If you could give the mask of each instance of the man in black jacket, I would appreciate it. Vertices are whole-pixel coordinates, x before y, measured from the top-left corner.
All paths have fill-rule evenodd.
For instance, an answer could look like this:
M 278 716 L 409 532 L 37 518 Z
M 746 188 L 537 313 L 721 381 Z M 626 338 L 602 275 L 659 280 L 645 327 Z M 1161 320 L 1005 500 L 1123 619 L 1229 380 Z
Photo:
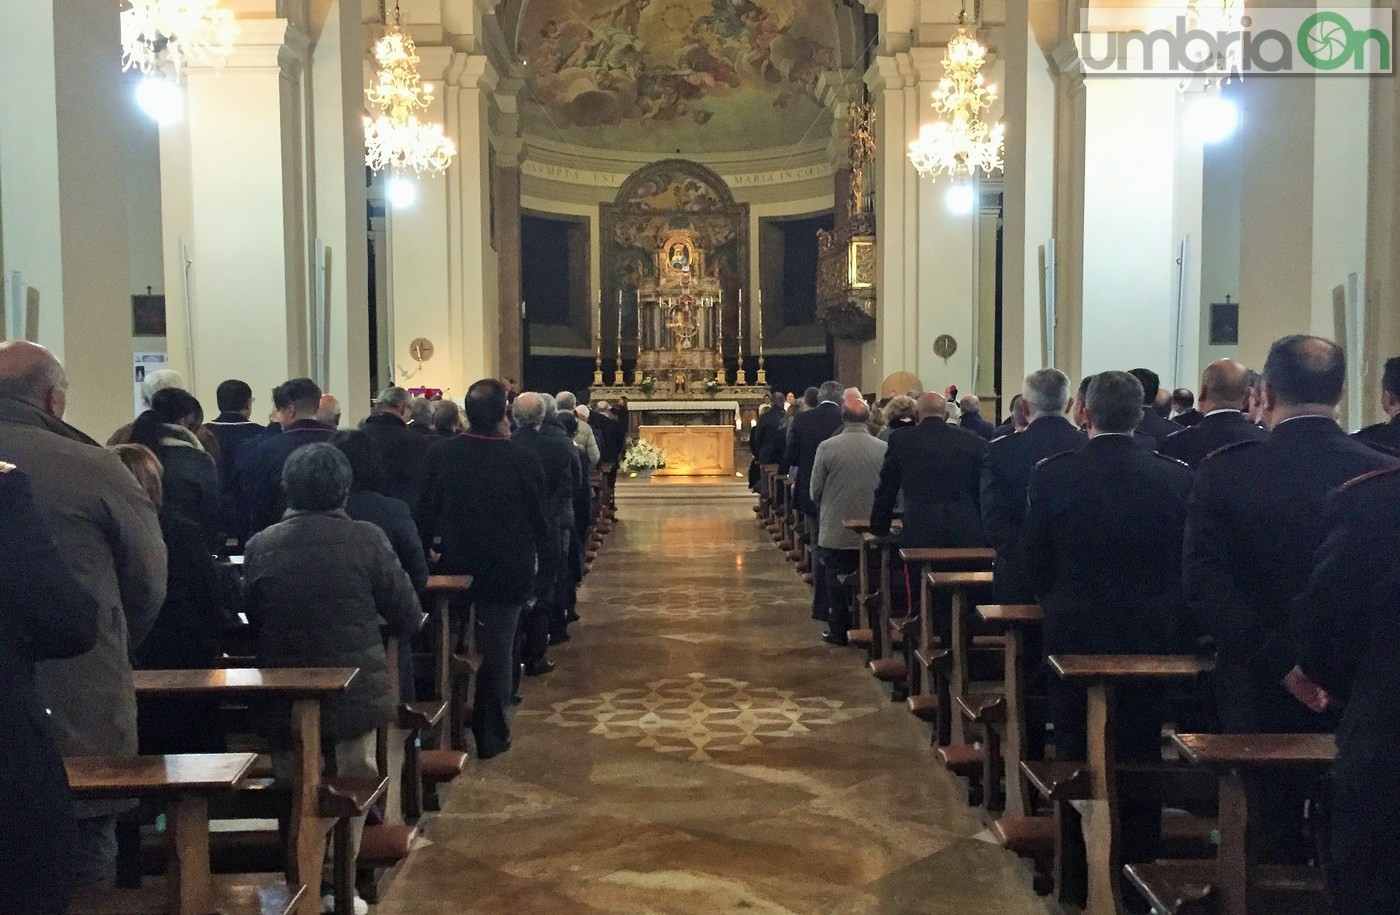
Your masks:
M 1387 421 L 1368 426 L 1355 433 L 1355 437 L 1364 441 L 1400 451 L 1400 356 L 1388 358 L 1384 366 L 1382 381 L 1381 406 L 1387 417 Z
M 1324 510 L 1328 493 L 1356 476 L 1400 463 L 1347 436 L 1333 418 L 1342 394 L 1346 370 L 1345 355 L 1335 343 L 1318 337 L 1293 336 L 1280 339 L 1272 347 L 1263 372 L 1263 411 L 1272 433 L 1263 441 L 1237 443 L 1214 453 L 1199 465 L 1184 549 L 1184 586 L 1195 617 L 1215 639 L 1217 651 L 1216 683 L 1221 724 L 1227 733 L 1283 733 L 1328 731 L 1335 722 L 1303 704 L 1316 698 L 1318 688 L 1299 667 L 1299 649 L 1289 630 L 1288 607 L 1308 582 L 1314 554 L 1326 534 Z M 1306 775 L 1272 774 L 1250 780 L 1250 842 L 1261 860 L 1301 864 L 1311 852 L 1300 825 L 1310 783 Z
M 419 428 L 411 426 L 413 398 L 402 387 L 388 387 L 383 390 L 375 401 L 374 412 L 361 423 L 360 427 L 373 441 L 379 454 L 383 473 L 383 494 L 400 499 L 411 506 L 417 505 L 421 492 L 423 467 L 429 442 L 420 430 L 431 428 L 425 425 Z
M 288 456 L 301 447 L 318 442 L 328 442 L 337 430 L 315 420 L 322 393 L 318 385 L 309 378 L 291 379 L 279 387 L 273 398 L 285 402 L 280 433 L 251 439 L 240 451 L 237 471 L 240 491 L 250 513 L 249 534 L 255 533 L 280 520 L 286 505 L 282 484 L 282 470 Z
M 977 434 L 985 440 L 989 441 L 996 437 L 996 427 L 993 423 L 981 416 L 980 409 L 980 400 L 976 395 L 966 394 L 957 401 L 960 410 L 959 425 L 964 428 Z
M 1197 409 L 1195 395 L 1187 388 L 1178 388 L 1173 391 L 1170 398 L 1171 415 L 1167 416 L 1170 421 L 1185 428 L 1189 428 L 1199 423 L 1203 417 L 1203 410 Z
M 1139 381 L 1144 390 L 1143 415 L 1135 430 L 1138 434 L 1147 436 L 1152 440 L 1148 443 L 1155 449 L 1164 439 L 1180 430 L 1178 426 L 1157 412 L 1155 408 L 1160 386 L 1159 375 L 1147 368 L 1136 368 L 1129 371 Z
M 1393 863 L 1400 858 L 1400 783 L 1394 778 L 1394 762 L 1400 751 L 1400 524 L 1400 468 L 1365 475 L 1345 484 L 1329 498 L 1328 516 L 1331 531 L 1316 555 L 1316 565 L 1307 587 L 1292 608 L 1301 670 L 1326 692 L 1314 699 L 1319 706 L 1337 704 L 1343 709 L 1338 731 L 1338 758 L 1333 770 L 1329 876 L 1334 904 L 1341 915 L 1400 911 L 1400 875 Z
M 524 612 L 522 658 L 528 675 L 537 676 L 550 672 L 554 666 L 546 657 L 548 644 L 562 642 L 566 637 L 566 609 L 561 587 L 565 571 L 567 551 L 573 528 L 573 500 L 579 484 L 577 448 L 564 434 L 562 428 L 553 422 L 546 395 L 526 391 L 515 399 L 512 408 L 517 428 L 510 439 L 533 453 L 543 469 L 545 482 L 544 502 L 549 541 L 548 550 L 541 554 L 535 592 L 536 604 Z
M 1187 613 L 1181 587 L 1180 549 L 1193 476 L 1179 461 L 1150 454 L 1130 438 L 1142 408 L 1142 387 L 1132 374 L 1104 371 L 1091 382 L 1085 403 L 1090 440 L 1081 451 L 1063 453 L 1040 464 L 1031 474 L 1024 537 L 1027 570 L 1045 615 L 1044 642 L 1046 654 L 1169 654 L 1187 649 Z M 1159 757 L 1160 728 L 1165 709 L 1161 689 L 1153 684 L 1119 687 L 1114 746 L 1119 759 L 1146 762 Z M 1123 777 L 1119 788 L 1125 863 L 1155 860 L 1161 809 L 1148 786 Z M 1071 760 L 1087 758 L 1086 698 L 1083 687 L 1052 676 L 1049 683 L 1057 756 Z
M 1251 370 L 1233 359 L 1220 359 L 1208 365 L 1202 373 L 1200 403 L 1203 418 L 1194 425 L 1169 436 L 1159 444 L 1159 452 L 1184 462 L 1195 469 L 1214 451 L 1239 441 L 1257 441 L 1267 437 L 1268 431 L 1246 420 L 1242 411 L 1249 394 Z
M 440 573 L 472 575 L 471 599 L 475 602 L 482 667 L 471 720 L 479 758 L 489 758 L 510 748 L 510 733 L 507 712 L 512 697 L 514 644 L 521 610 L 534 591 L 538 558 L 548 554 L 550 541 L 544 501 L 545 475 L 536 456 L 508 438 L 505 387 L 496 379 L 482 379 L 470 387 L 465 401 L 469 432 L 433 443 L 428 452 L 419 518 L 423 546 L 440 551 Z
M 811 571 L 813 578 L 813 619 L 825 621 L 829 616 L 830 601 L 816 547 L 819 539 L 818 507 L 811 497 L 810 484 L 817 446 L 840 430 L 842 423 L 839 402 L 844 391 L 838 382 L 826 381 L 818 388 L 818 406 L 799 415 L 793 422 L 788 434 L 782 466 L 799 468 L 792 495 L 794 506 L 804 515 L 814 558 Z
M 219 478 L 222 504 L 224 531 L 242 541 L 246 536 L 246 516 L 240 511 L 237 485 L 235 479 L 235 461 L 240 446 L 264 433 L 264 426 L 250 420 L 254 398 L 251 388 L 246 382 L 236 379 L 229 379 L 220 383 L 216 391 L 216 398 L 220 413 L 214 420 L 205 423 L 204 428 L 215 437 L 219 445 Z
M 759 469 L 764 453 L 771 453 L 771 443 L 775 437 L 781 436 L 781 425 L 784 414 L 784 399 L 781 393 L 771 392 L 768 409 L 760 413 L 749 434 L 749 448 L 753 457 L 749 473 L 749 488 L 756 488 L 759 478 Z
M 1024 382 L 1023 402 L 1030 421 L 1024 432 L 999 438 L 989 443 L 981 470 L 980 487 L 982 520 L 987 534 L 996 550 L 994 586 L 996 598 L 1002 604 L 1034 603 L 1034 592 L 1026 575 L 1022 538 L 1028 484 L 1033 470 L 1041 461 L 1061 453 L 1081 450 L 1089 439 L 1063 415 L 1069 399 L 1069 379 L 1057 369 L 1045 368 L 1028 375 Z
M 906 547 L 978 547 L 987 543 L 980 515 L 980 472 L 988 444 L 974 433 L 947 423 L 948 409 L 944 395 L 929 391 L 918 399 L 920 421 L 916 426 L 900 429 L 891 434 L 874 501 L 871 519 L 871 532 L 881 536 L 889 534 L 896 498 L 902 489 L 904 496 L 902 545 Z

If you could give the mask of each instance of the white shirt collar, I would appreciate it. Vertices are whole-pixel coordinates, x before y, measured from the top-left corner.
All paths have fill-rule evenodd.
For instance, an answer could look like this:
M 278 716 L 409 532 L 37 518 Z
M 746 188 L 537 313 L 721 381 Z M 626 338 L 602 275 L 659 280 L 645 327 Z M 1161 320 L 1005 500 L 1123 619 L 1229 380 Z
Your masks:
M 1231 408 L 1217 408 L 1206 413 L 1205 416 L 1212 416 L 1224 413 L 1231 413 L 1242 414 L 1242 410 Z

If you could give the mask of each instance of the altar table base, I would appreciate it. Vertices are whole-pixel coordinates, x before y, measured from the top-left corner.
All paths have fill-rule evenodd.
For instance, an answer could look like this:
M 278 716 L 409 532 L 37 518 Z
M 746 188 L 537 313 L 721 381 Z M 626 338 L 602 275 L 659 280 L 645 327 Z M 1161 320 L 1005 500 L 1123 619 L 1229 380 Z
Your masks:
M 667 466 L 657 472 L 657 476 L 731 476 L 735 473 L 734 452 L 734 429 L 732 425 L 707 426 L 689 425 L 685 426 L 649 425 L 639 428 L 640 438 L 658 446 L 665 452 Z

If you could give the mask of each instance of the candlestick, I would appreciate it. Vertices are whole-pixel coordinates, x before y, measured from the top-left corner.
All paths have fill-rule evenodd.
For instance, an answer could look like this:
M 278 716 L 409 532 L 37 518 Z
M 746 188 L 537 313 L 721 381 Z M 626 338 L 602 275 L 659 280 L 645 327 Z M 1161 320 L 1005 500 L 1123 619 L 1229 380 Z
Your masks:
M 742 386 L 747 385 L 747 377 L 743 361 L 744 325 L 743 291 L 741 287 L 738 294 L 738 308 L 737 321 L 738 339 L 736 384 Z
M 622 291 L 618 289 L 618 302 L 616 336 L 616 363 L 613 375 L 613 386 L 621 386 L 623 381 L 622 336 Z
M 755 379 L 755 384 L 761 386 L 767 386 L 764 351 L 763 315 L 762 304 L 762 293 L 760 289 L 756 296 L 758 320 L 758 366 Z
M 602 337 L 602 294 L 600 290 L 598 300 L 595 340 L 595 367 L 593 385 L 600 387 L 604 384 L 601 353 Z

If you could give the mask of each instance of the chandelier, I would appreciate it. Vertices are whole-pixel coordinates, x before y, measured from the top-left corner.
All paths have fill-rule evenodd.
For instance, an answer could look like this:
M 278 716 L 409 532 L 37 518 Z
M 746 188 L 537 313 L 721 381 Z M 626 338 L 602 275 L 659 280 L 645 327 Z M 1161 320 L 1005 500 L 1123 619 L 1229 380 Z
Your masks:
M 375 172 L 388 168 L 400 172 L 411 169 L 416 173 L 444 171 L 456 155 L 455 143 L 444 135 L 442 124 L 419 121 L 418 113 L 426 110 L 434 99 L 431 84 L 421 83 L 417 67 L 419 62 L 414 43 L 402 27 L 401 15 L 396 4 L 393 24 L 375 46 L 375 56 L 378 67 L 376 82 L 365 92 L 370 105 L 379 110 L 377 115 L 365 118 L 366 142 L 366 164 Z
M 946 73 L 932 96 L 932 108 L 944 117 L 920 128 L 918 138 L 910 144 L 908 155 L 910 161 L 921 177 L 937 177 L 945 174 L 956 178 L 969 177 L 980 171 L 986 175 L 1002 169 L 1003 128 L 1000 123 L 989 125 L 980 118 L 996 99 L 994 88 L 984 85 L 984 78 L 980 72 L 985 62 L 986 49 L 973 38 L 962 24 L 961 17 L 957 32 L 947 46 L 942 64 Z
M 123 70 L 136 69 L 146 75 L 160 68 L 163 58 L 168 58 L 177 78 L 183 69 L 193 63 L 222 64 L 233 52 L 233 41 L 237 31 L 232 11 L 219 9 L 219 0 L 121 0 L 120 21 Z

